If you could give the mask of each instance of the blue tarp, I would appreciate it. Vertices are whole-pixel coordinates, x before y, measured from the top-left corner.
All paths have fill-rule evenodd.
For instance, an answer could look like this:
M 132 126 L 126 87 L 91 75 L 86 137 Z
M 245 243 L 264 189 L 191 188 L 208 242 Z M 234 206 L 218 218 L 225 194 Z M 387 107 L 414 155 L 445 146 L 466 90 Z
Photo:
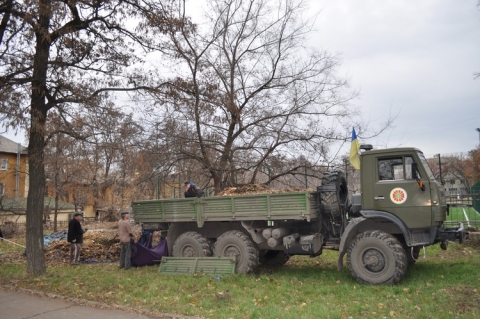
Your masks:
M 44 245 L 45 245 L 50 242 L 58 240 L 67 240 L 67 231 L 59 231 L 61 232 L 56 232 L 49 235 L 44 236 Z

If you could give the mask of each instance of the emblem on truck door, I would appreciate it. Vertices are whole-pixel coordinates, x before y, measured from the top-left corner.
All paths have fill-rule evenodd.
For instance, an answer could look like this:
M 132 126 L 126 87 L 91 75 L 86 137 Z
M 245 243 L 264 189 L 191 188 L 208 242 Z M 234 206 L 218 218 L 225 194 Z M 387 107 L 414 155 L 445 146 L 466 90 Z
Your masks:
M 407 194 L 405 190 L 401 188 L 394 188 L 390 193 L 390 198 L 394 204 L 402 204 L 406 201 L 407 197 Z

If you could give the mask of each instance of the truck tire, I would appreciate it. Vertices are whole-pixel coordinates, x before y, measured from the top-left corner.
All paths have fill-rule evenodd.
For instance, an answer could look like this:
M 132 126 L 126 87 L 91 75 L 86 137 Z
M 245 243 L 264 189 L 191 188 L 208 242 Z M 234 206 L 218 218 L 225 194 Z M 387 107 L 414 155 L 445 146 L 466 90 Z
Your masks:
M 352 241 L 347 252 L 347 259 L 348 267 L 352 275 L 358 282 L 366 284 L 398 284 L 403 278 L 407 269 L 407 259 L 405 251 L 398 239 L 391 235 L 382 231 L 376 230 L 359 233 Z
M 175 257 L 207 257 L 212 255 L 212 254 L 208 240 L 200 234 L 196 232 L 185 232 L 177 238 L 173 246 L 173 250 L 172 255 Z
M 260 251 L 259 262 L 263 265 L 269 267 L 275 267 L 284 265 L 289 260 L 290 256 L 285 253 L 284 251 L 276 250 L 262 250 L 264 251 Z
M 251 272 L 257 267 L 259 259 L 258 249 L 251 239 L 244 233 L 237 230 L 227 231 L 218 238 L 214 246 L 214 255 L 221 257 L 236 257 L 236 262 L 235 273 L 244 274 Z
M 347 204 L 348 192 L 348 188 L 347 183 L 345 177 L 343 173 L 339 171 L 333 171 L 329 172 L 326 172 L 322 178 L 322 186 L 332 185 L 335 186 L 336 192 L 322 192 L 321 196 L 323 204 L 328 205 L 330 209 L 331 214 L 337 219 L 343 214 L 346 208 L 345 205 Z

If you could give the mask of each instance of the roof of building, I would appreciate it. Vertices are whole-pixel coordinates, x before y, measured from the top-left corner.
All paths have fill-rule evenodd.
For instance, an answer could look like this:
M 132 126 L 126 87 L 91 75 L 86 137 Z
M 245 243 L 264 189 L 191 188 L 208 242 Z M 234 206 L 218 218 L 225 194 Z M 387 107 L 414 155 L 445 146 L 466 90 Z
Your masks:
M 17 143 L 5 137 L 0 135 L 0 152 L 17 154 L 18 152 L 19 143 Z M 21 154 L 27 154 L 28 152 L 26 147 L 23 147 L 20 143 Z
M 10 211 L 19 212 L 26 210 L 27 197 L 22 197 L 14 198 L 5 196 L 0 198 L 0 211 Z M 75 211 L 75 205 L 62 201 L 58 201 L 58 210 L 66 211 Z M 54 212 L 55 204 L 55 199 L 53 198 L 45 197 L 44 202 L 44 207 L 49 206 L 52 214 Z

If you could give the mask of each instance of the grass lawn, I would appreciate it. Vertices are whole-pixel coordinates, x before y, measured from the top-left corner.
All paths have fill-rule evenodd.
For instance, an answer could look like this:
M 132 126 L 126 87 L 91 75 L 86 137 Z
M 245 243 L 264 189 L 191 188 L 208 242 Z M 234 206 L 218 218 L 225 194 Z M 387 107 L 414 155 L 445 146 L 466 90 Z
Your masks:
M 0 251 L 5 252 L 0 258 L 0 286 L 25 288 L 114 305 L 121 305 L 153 315 L 164 312 L 190 316 L 200 316 L 206 318 L 407 318 L 480 318 L 480 245 L 462 245 L 451 243 L 447 251 L 442 251 L 437 245 L 426 248 L 426 259 L 423 258 L 423 250 L 415 266 L 410 267 L 404 280 L 397 286 L 372 286 L 359 284 L 352 279 L 348 270 L 336 271 L 337 251 L 325 251 L 322 256 L 314 258 L 295 256 L 283 267 L 272 269 L 259 267 L 254 274 L 223 276 L 219 281 L 209 275 L 162 275 L 158 273 L 158 266 L 141 267 L 127 271 L 119 270 L 117 264 L 87 264 L 76 266 L 61 264 L 47 267 L 47 274 L 37 277 L 26 276 L 24 262 L 10 263 L 5 261 L 9 251 L 22 249 L 5 243 L 0 243 Z

